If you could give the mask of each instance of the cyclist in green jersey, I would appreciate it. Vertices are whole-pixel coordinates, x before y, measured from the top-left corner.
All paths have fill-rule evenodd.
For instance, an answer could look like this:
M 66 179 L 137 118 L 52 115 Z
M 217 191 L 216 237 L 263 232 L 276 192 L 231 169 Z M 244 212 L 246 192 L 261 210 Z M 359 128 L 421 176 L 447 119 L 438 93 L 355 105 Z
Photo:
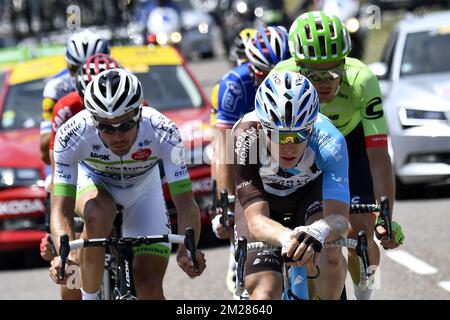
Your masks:
M 378 80 L 364 63 L 356 59 L 347 57 L 351 50 L 351 40 L 348 32 L 338 17 L 326 15 L 323 11 L 312 11 L 300 15 L 292 24 L 289 34 L 289 46 L 292 58 L 281 62 L 273 69 L 277 71 L 297 71 L 311 80 L 319 95 L 320 112 L 328 117 L 346 138 L 349 156 L 349 174 L 351 203 L 373 203 L 384 195 L 388 196 L 392 211 L 395 190 L 393 172 L 387 146 L 387 126 L 383 111 L 381 95 Z M 393 221 L 394 240 L 387 241 L 385 228 L 376 222 L 377 216 L 373 215 L 350 215 L 351 226 L 349 236 L 356 239 L 358 230 L 365 230 L 368 236 L 369 259 L 374 272 L 380 261 L 380 251 L 373 237 L 374 227 L 384 249 L 393 249 L 403 243 L 404 236 L 399 225 Z M 370 299 L 373 284 L 368 288 L 359 288 L 359 263 L 355 250 L 349 250 L 349 270 L 355 285 L 355 295 L 357 299 Z

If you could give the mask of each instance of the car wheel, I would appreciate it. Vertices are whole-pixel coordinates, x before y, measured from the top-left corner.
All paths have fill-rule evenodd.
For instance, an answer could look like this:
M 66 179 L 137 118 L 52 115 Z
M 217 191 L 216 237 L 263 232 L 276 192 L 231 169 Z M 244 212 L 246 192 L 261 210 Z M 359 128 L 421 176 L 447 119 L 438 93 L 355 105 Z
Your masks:
M 406 184 L 402 183 L 398 177 L 396 176 L 395 180 L 396 198 L 397 199 L 414 199 L 419 198 L 423 196 L 424 186 L 423 184 Z

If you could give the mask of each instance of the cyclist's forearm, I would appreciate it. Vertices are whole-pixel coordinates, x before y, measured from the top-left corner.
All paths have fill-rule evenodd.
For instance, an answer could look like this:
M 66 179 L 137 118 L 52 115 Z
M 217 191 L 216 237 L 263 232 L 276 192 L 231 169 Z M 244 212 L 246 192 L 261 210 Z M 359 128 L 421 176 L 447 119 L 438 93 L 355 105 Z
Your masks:
M 329 233 L 325 240 L 327 242 L 336 240 L 347 236 L 349 228 L 349 206 L 345 203 L 340 201 L 334 200 L 323 200 L 323 212 L 324 218 L 319 221 L 326 223 L 329 229 Z
M 261 201 L 250 205 L 245 211 L 245 215 L 249 232 L 254 241 L 262 241 L 268 243 L 272 245 L 279 246 L 284 245 L 279 240 L 281 235 L 291 231 L 279 223 L 269 218 L 269 208 L 267 202 Z
M 368 149 L 368 153 L 370 164 L 373 182 L 374 195 L 379 202 L 382 196 L 387 196 L 389 200 L 389 205 L 391 213 L 393 212 L 393 208 L 395 199 L 395 186 L 393 170 L 390 158 L 387 150 L 372 150 Z
M 191 227 L 194 229 L 194 233 L 196 242 L 197 244 L 200 238 L 201 224 L 199 208 L 192 194 L 192 198 L 188 197 L 184 197 L 184 200 L 182 200 L 176 196 L 178 200 L 174 200 L 178 215 L 177 216 L 177 234 L 184 234 L 187 227 Z M 178 252 L 184 251 L 186 247 L 179 245 Z
M 46 134 L 42 134 L 40 138 L 40 143 L 41 159 L 46 165 L 50 164 L 49 151 L 49 145 L 51 137 L 51 133 L 44 133 Z
M 55 196 L 51 195 L 51 204 L 52 204 L 50 220 L 50 226 L 53 239 L 55 243 L 56 249 L 59 250 L 60 242 L 59 243 L 60 236 L 64 234 L 68 234 L 70 240 L 74 240 L 74 226 L 73 228 L 74 221 L 73 217 L 74 207 L 75 200 L 70 198 L 59 196 Z

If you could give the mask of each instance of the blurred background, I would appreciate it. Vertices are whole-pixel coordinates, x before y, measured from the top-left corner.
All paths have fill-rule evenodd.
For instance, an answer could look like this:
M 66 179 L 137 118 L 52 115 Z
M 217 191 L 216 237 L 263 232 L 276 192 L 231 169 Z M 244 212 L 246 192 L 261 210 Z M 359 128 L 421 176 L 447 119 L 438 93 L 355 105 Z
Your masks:
M 36 164 L 38 174 L 17 168 L 17 158 L 38 159 L 39 122 L 43 86 L 53 75 L 62 70 L 65 40 L 76 30 L 89 27 L 111 42 L 120 63 L 134 63 L 132 70 L 143 75 L 149 74 L 149 93 L 155 76 L 163 86 L 186 89 L 188 100 L 196 100 L 188 108 L 201 110 L 195 121 L 187 118 L 187 113 L 173 117 L 180 127 L 193 127 L 194 121 L 208 127 L 211 91 L 218 80 L 234 66 L 230 49 L 239 31 L 247 27 L 257 28 L 269 25 L 283 25 L 288 29 L 295 18 L 305 11 L 319 9 L 338 15 L 350 31 L 353 45 L 351 55 L 367 63 L 380 80 L 386 117 L 388 121 L 390 154 L 395 168 L 397 196 L 394 217 L 401 224 L 406 235 L 405 245 L 391 253 L 382 250 L 381 277 L 374 298 L 379 299 L 450 299 L 450 240 L 448 212 L 450 203 L 450 0 L 171 0 L 0 0 L 0 289 L 0 299 L 59 299 L 58 289 L 48 277 L 47 264 L 39 257 L 39 242 L 42 232 L 33 236 L 13 229 L 32 229 L 35 219 L 43 219 L 45 208 L 45 195 L 42 191 L 42 163 Z M 231 299 L 224 284 L 228 261 L 228 247 L 226 242 L 217 241 L 211 233 L 209 221 L 206 217 L 202 222 L 205 234 L 200 245 L 207 252 L 208 267 L 203 276 L 193 281 L 185 278 L 171 258 L 165 285 L 167 299 Z M 142 58 L 143 51 L 138 50 L 126 58 L 122 46 L 175 48 L 178 53 L 167 50 L 156 50 L 146 58 Z M 207 174 L 193 180 L 199 194 L 210 196 L 211 183 Z M 30 189 L 26 196 L 13 198 L 11 192 L 25 186 Z M 57 69 L 50 65 L 32 63 L 58 57 Z M 169 70 L 170 58 L 160 60 L 162 55 L 173 57 L 175 66 Z M 20 126 L 13 124 L 22 112 L 24 120 Z M 33 132 L 24 136 L 18 127 Z M 180 101 L 167 101 L 168 105 L 180 105 Z M 47 66 L 53 74 L 43 74 Z M 136 64 L 141 58 L 146 67 Z M 191 173 L 199 166 L 190 166 Z M 38 68 L 43 73 L 34 75 Z

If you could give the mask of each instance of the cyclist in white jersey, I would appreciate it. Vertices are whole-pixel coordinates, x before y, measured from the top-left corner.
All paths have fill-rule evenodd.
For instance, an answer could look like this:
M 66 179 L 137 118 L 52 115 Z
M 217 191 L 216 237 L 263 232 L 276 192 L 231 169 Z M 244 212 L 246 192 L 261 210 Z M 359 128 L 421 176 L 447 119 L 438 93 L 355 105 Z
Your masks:
M 56 135 L 54 147 L 55 170 L 51 220 L 52 234 L 59 249 L 59 236 L 66 233 L 73 237 L 73 209 L 84 219 L 85 225 L 81 238 L 94 238 L 105 237 L 110 234 L 115 215 L 115 203 L 123 205 L 123 237 L 131 237 L 170 233 L 170 222 L 164 200 L 157 160 L 162 160 L 171 195 L 178 213 L 178 228 L 180 234 L 189 226 L 193 227 L 198 242 L 200 230 L 200 220 L 199 209 L 192 192 L 190 179 L 184 161 L 183 143 L 176 125 L 152 107 L 142 107 L 143 94 L 141 85 L 137 77 L 122 69 L 111 69 L 101 73 L 86 87 L 84 99 L 85 110 L 81 111 L 60 127 Z M 133 265 L 138 299 L 164 299 L 162 283 L 170 254 L 170 243 L 136 247 Z M 79 256 L 71 253 L 69 259 L 80 264 L 83 299 L 97 299 L 104 266 L 104 249 L 89 248 L 80 250 Z M 177 253 L 177 262 L 181 269 L 191 277 L 199 276 L 205 268 L 204 254 L 199 251 L 200 272 L 196 273 L 191 259 L 188 255 L 184 246 L 180 246 Z M 57 282 L 58 267 L 51 269 L 51 277 Z M 55 267 L 58 263 L 59 257 L 52 262 Z

